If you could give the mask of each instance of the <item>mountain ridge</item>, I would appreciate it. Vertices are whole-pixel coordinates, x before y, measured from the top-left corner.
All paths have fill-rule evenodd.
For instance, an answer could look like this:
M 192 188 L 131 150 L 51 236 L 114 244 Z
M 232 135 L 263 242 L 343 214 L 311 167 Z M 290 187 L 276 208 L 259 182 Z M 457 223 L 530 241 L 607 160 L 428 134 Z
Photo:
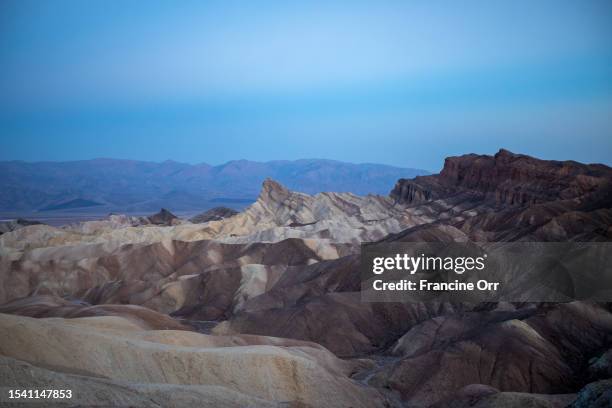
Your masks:
M 592 197 L 593 194 L 610 195 L 612 190 L 612 168 L 602 164 L 585 164 L 573 161 L 561 161 L 543 160 L 526 155 L 513 153 L 505 149 L 501 149 L 493 156 L 471 154 L 446 158 L 443 168 L 439 174 L 399 180 L 390 194 L 398 202 L 410 205 L 419 204 L 445 196 L 461 194 L 471 194 L 496 206 L 505 205 L 515 206 L 543 203 L 556 200 L 579 200 L 582 204 L 594 200 L 600 201 L 602 197 Z
M 227 200 L 226 205 L 242 208 L 246 204 L 235 199 L 255 201 L 262 181 L 269 177 L 278 180 L 291 189 L 312 194 L 324 191 L 349 191 L 359 195 L 371 193 L 385 195 L 397 179 L 430 173 L 423 170 L 368 163 L 357 164 L 325 159 L 278 160 L 265 162 L 237 160 L 214 166 L 205 163 L 191 164 L 172 161 L 154 162 L 120 159 L 97 158 L 91 160 L 48 162 L 0 161 L 0 171 L 3 175 L 0 186 L 4 194 L 0 201 L 0 211 L 35 211 L 48 207 L 60 206 L 64 203 L 80 199 L 102 203 L 101 210 L 131 212 L 156 210 L 162 207 L 178 210 L 202 211 L 217 206 L 213 203 Z

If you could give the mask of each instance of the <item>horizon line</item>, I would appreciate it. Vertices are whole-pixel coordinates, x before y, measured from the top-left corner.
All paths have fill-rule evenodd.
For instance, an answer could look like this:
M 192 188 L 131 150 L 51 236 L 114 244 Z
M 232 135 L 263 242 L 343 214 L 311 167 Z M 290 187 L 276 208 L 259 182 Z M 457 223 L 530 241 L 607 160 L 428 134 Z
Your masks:
M 431 173 L 431 170 L 421 168 L 400 166 L 396 165 L 377 162 L 356 162 L 325 158 L 310 158 L 288 159 L 276 159 L 261 161 L 242 158 L 229 160 L 218 164 L 212 164 L 205 162 L 194 162 L 180 161 L 172 159 L 167 159 L 158 161 L 154 160 L 131 159 L 127 158 L 99 157 L 84 159 L 58 160 L 30 160 L 18 159 L 0 160 L 0 163 L 14 163 L 43 164 L 52 163 L 56 164 L 82 162 L 103 161 L 117 161 L 128 162 L 151 163 L 156 164 L 173 163 L 191 166 L 200 166 L 205 165 L 211 167 L 219 167 L 238 162 L 245 162 L 261 164 L 279 163 L 280 162 L 294 163 L 302 161 L 312 161 L 329 162 L 353 165 L 370 165 L 383 166 L 392 168 L 403 169 L 426 171 Z

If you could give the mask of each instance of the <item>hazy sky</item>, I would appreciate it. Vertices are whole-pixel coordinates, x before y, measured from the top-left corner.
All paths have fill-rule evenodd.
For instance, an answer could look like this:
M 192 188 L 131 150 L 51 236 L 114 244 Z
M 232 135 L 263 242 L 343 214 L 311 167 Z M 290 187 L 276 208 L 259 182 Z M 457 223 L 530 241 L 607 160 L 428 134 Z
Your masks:
M 492 153 L 501 147 L 545 158 L 612 163 L 612 2 L 607 0 L 409 1 L 211 1 L 1 1 L 0 6 L 0 160 L 69 160 L 102 157 L 218 163 L 234 159 L 262 160 L 308 158 L 328 158 L 356 162 L 376 162 L 438 170 L 445 156 L 471 152 Z

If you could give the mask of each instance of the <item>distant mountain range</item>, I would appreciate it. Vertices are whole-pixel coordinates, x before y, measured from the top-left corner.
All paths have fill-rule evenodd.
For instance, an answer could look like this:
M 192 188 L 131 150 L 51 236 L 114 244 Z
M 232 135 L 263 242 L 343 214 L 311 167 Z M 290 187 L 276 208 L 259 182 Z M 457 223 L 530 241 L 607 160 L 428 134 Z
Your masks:
M 359 195 L 372 194 L 388 194 L 398 179 L 428 174 L 425 170 L 402 168 L 377 164 L 355 164 L 329 160 L 310 159 L 291 161 L 256 162 L 244 160 L 233 161 L 217 166 L 202 164 L 194 165 L 172 161 L 159 163 L 129 160 L 105 159 L 96 159 L 81 161 L 59 162 L 36 162 L 10 161 L 0 162 L 0 211 L 50 211 L 73 210 L 80 208 L 99 211 L 152 211 L 163 207 L 178 211 L 202 210 L 220 205 L 237 208 L 244 207 L 256 199 L 264 179 L 269 177 L 279 181 L 291 189 L 311 194 L 324 191 L 336 191 L 351 192 Z

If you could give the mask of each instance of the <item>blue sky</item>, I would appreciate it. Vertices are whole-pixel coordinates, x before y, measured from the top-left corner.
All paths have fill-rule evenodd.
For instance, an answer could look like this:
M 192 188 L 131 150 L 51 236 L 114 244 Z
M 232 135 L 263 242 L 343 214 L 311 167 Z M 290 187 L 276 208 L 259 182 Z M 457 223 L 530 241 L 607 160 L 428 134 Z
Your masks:
M 327 1 L 323 2 L 215 1 L 0 1 L 0 160 L 67 160 L 107 157 L 161 161 L 166 159 L 217 164 L 234 159 L 266 160 L 308 158 L 327 158 L 356 162 L 377 162 L 438 171 L 445 156 L 474 152 L 491 154 L 502 147 L 540 157 L 612 164 L 612 2 L 604 0 L 474 1 Z

